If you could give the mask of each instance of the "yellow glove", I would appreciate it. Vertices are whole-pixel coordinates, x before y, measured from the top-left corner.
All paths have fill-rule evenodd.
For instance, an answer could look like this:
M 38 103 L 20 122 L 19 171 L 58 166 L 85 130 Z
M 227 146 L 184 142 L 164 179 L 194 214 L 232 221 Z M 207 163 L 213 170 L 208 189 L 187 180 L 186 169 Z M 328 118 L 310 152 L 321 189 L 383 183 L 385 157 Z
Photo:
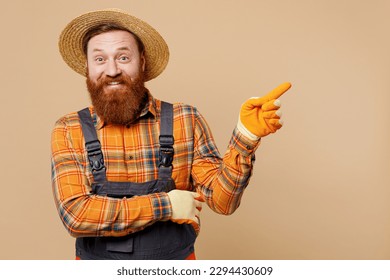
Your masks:
M 291 84 L 287 82 L 280 85 L 265 96 L 252 98 L 246 101 L 241 107 L 238 125 L 237 126 L 241 133 L 254 140 L 275 132 L 282 127 L 283 123 L 280 118 L 282 113 L 279 109 L 281 105 L 280 101 L 278 98 L 290 88 Z

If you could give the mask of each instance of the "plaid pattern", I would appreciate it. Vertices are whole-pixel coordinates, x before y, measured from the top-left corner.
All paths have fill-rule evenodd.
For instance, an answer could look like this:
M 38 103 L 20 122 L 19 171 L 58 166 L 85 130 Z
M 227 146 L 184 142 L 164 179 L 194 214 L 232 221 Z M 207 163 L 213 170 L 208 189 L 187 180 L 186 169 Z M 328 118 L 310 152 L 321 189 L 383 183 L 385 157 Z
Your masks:
M 57 121 L 52 133 L 52 185 L 55 202 L 62 221 L 71 235 L 76 237 L 89 236 L 121 236 L 140 230 L 157 221 L 168 220 L 173 213 L 167 193 L 162 193 L 119 199 L 95 195 L 91 191 L 92 175 L 88 164 L 81 127 L 77 113 L 70 113 Z M 174 156 L 172 177 L 176 184 L 177 189 L 200 192 L 211 209 L 220 214 L 231 214 L 239 205 L 241 197 L 251 175 L 255 151 L 259 143 L 247 138 L 235 129 L 224 157 L 220 156 L 207 123 L 195 107 L 176 103 L 174 107 Z M 90 108 L 101 144 L 107 170 L 107 180 L 114 181 L 144 182 L 157 179 L 158 175 L 159 134 L 160 108 L 161 102 L 150 95 L 149 104 L 137 122 L 128 127 L 115 125 L 104 125 L 95 113 L 93 107 Z

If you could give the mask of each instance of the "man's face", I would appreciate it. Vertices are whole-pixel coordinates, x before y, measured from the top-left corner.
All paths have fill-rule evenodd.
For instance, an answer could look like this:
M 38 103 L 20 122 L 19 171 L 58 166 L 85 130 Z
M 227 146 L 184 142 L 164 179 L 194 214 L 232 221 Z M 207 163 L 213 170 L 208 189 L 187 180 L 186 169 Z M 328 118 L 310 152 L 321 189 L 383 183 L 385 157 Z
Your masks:
M 136 40 L 129 32 L 117 30 L 108 32 L 93 37 L 88 41 L 87 52 L 88 76 L 92 82 L 96 82 L 103 76 L 111 77 L 113 78 L 123 73 L 130 77 L 133 81 L 137 77 L 140 71 L 144 71 L 145 63 L 144 57 L 139 52 Z M 113 83 L 109 88 L 119 88 L 121 85 Z
M 139 53 L 136 41 L 131 33 L 124 31 L 110 31 L 92 37 L 88 43 L 87 52 L 87 86 L 90 93 L 92 102 L 98 115 L 108 124 L 120 124 L 125 125 L 130 123 L 137 118 L 147 102 L 147 91 L 144 85 L 144 76 L 145 60 L 143 56 Z

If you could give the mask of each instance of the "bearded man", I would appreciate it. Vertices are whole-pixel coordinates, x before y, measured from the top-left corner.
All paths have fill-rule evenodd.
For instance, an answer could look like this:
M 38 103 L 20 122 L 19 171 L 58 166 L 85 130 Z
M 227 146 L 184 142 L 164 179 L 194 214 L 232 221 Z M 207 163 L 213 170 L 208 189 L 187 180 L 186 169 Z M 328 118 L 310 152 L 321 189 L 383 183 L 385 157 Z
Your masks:
M 216 213 L 230 215 L 237 209 L 252 172 L 255 153 L 261 138 L 281 128 L 279 97 L 291 87 L 289 83 L 283 84 L 264 97 L 250 99 L 242 105 L 237 126 L 234 130 L 225 155 L 221 157 L 206 121 L 195 107 L 178 103 L 172 104 L 155 99 L 145 86 L 145 82 L 157 77 L 165 68 L 168 62 L 169 52 L 166 43 L 157 31 L 146 23 L 120 10 L 112 9 L 86 13 L 72 20 L 65 28 L 60 37 L 59 46 L 62 57 L 72 69 L 86 77 L 87 86 L 92 102 L 92 106 L 64 116 L 57 121 L 52 133 L 52 178 L 54 198 L 61 220 L 70 234 L 76 238 L 76 259 L 195 259 L 194 244 L 200 229 L 199 215 L 204 202 Z

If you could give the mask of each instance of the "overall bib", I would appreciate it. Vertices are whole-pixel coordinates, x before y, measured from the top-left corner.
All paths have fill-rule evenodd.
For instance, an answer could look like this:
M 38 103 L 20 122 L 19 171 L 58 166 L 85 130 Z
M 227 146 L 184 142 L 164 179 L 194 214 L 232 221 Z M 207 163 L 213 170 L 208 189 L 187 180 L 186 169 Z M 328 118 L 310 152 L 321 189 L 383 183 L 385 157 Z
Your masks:
M 142 230 L 123 237 L 80 237 L 76 239 L 76 256 L 81 259 L 120 259 L 124 260 L 149 259 L 184 259 L 193 253 L 196 234 L 192 226 L 188 224 L 179 224 L 168 221 L 156 222 Z M 166 192 L 175 189 L 175 183 L 171 177 L 172 173 L 172 164 L 174 151 L 173 146 L 174 142 L 173 133 L 173 105 L 165 102 L 161 102 L 161 116 L 159 141 L 160 145 L 159 156 L 159 164 L 158 179 L 143 183 L 106 181 L 106 169 L 101 148 L 94 125 L 88 107 L 78 112 L 85 141 L 85 146 L 87 151 L 89 164 L 93 175 L 92 192 L 98 195 L 121 199 L 124 197 L 129 198 L 133 196 L 137 196 L 146 195 L 151 193 Z

